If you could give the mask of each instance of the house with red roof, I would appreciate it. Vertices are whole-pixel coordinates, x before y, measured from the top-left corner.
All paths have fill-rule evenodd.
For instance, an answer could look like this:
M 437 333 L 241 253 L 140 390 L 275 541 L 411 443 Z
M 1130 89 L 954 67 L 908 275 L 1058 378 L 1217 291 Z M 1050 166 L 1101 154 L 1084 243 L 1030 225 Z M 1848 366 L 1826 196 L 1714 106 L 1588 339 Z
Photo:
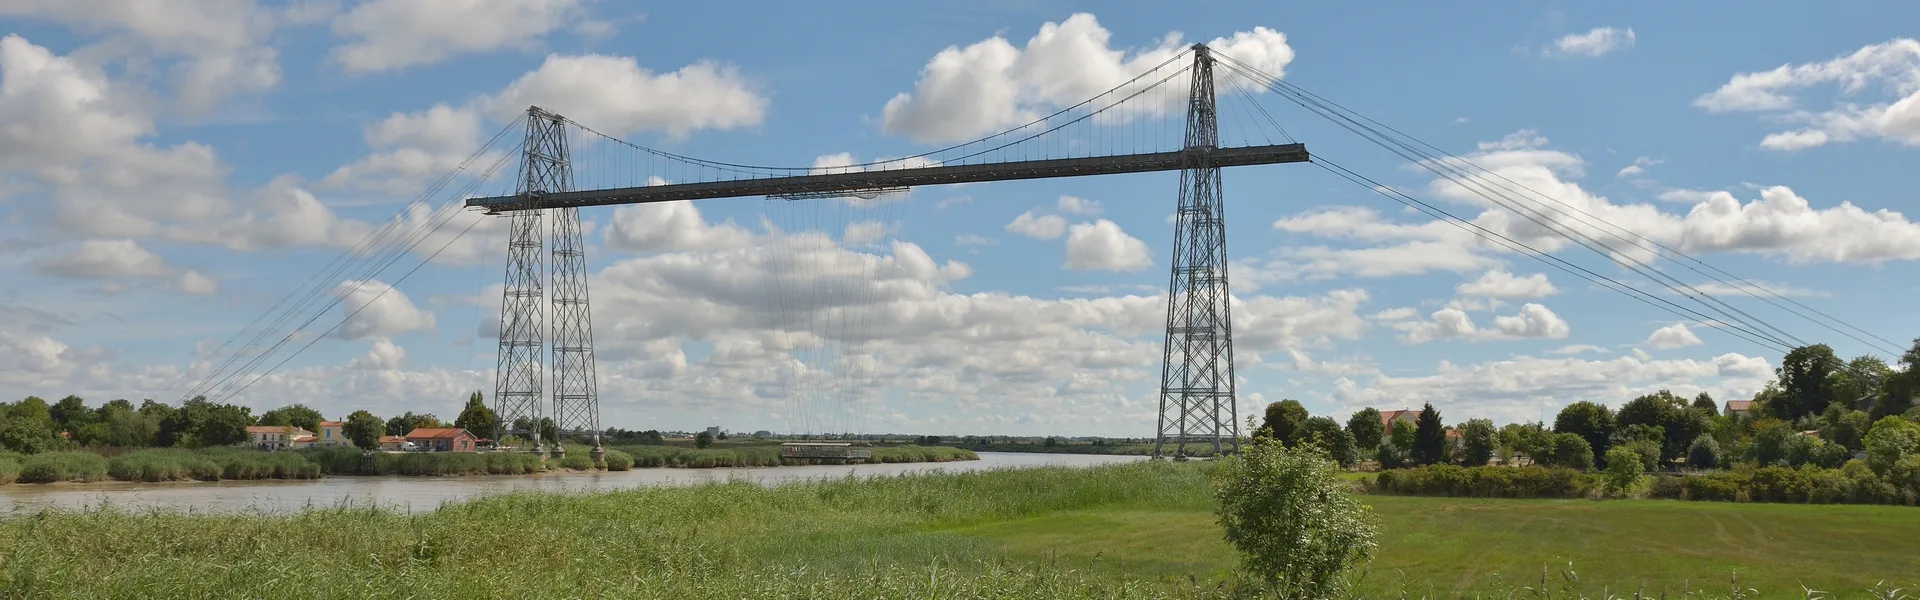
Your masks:
M 430 451 L 443 452 L 475 452 L 477 437 L 463 428 L 423 428 L 413 430 L 406 434 L 406 440 Z
M 1405 423 L 1411 426 L 1415 424 L 1422 410 L 1398 410 L 1380 411 L 1385 435 L 1391 436 L 1396 423 Z
M 249 426 L 245 429 L 249 437 L 249 444 L 254 447 L 265 450 L 275 450 L 288 448 L 305 447 L 298 444 L 310 443 L 314 436 L 312 432 L 293 426 Z
M 344 433 L 345 421 L 320 421 L 319 426 L 319 431 L 314 434 L 315 439 L 311 445 L 319 447 L 340 447 L 351 446 L 352 442 Z

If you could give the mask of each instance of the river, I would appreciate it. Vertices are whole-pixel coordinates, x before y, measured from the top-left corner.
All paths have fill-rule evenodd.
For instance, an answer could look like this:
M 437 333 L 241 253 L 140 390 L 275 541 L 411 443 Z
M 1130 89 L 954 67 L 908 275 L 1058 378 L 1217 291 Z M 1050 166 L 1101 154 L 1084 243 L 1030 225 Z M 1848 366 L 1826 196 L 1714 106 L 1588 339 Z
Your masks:
M 918 472 L 953 472 L 1043 466 L 1089 466 L 1146 460 L 1140 456 L 979 452 L 980 460 L 942 463 L 906 463 L 867 465 L 697 469 L 661 468 L 638 469 L 622 472 L 562 473 L 512 476 L 412 477 L 328 477 L 316 480 L 142 483 L 120 482 L 0 485 L 0 517 L 51 508 L 80 509 L 110 506 L 121 508 L 209 512 L 288 513 L 311 507 L 379 505 L 402 511 L 431 510 L 446 502 L 458 502 L 493 494 L 526 491 L 578 492 L 739 480 L 768 484 L 815 479 L 893 475 Z

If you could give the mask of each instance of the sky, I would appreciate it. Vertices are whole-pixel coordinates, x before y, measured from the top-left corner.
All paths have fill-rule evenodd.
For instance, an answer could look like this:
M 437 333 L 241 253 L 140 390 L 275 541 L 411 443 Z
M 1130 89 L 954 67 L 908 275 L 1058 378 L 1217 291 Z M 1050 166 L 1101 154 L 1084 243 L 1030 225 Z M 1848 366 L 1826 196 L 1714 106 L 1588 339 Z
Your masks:
M 216 349 L 388 219 L 421 224 L 432 209 L 409 209 L 426 191 L 533 103 L 635 144 L 717 161 L 810 167 L 906 156 L 994 133 L 1107 89 L 1197 41 L 1560 201 L 1885 338 L 1901 349 L 1920 333 L 1920 185 L 1920 42 L 1898 24 L 1920 22 L 1920 6 L 1906 3 L 1542 3 L 1522 9 L 1395 2 L 1356 11 L 1334 3 L 1147 2 L 639 4 L 586 0 L 381 0 L 279 4 L 246 0 L 0 0 L 0 321 L 0 397 L 178 400 L 222 359 Z M 583 210 L 603 425 L 633 429 L 804 430 L 806 391 L 782 376 L 819 314 L 852 314 L 868 345 L 841 354 L 863 395 L 860 430 L 941 434 L 1153 435 L 1177 173 L 926 187 L 867 209 L 827 211 L 824 247 L 770 235 L 803 224 L 792 205 L 754 198 Z M 1317 415 L 1435 405 L 1448 420 L 1549 421 L 1561 405 L 1584 400 L 1616 406 L 1655 389 L 1744 400 L 1770 380 L 1781 352 L 1634 300 L 1430 218 L 1317 167 L 1295 163 L 1224 171 L 1241 414 L 1293 397 Z M 465 212 L 418 249 L 372 277 L 319 281 L 330 306 L 298 340 L 218 398 L 263 410 L 299 401 L 338 419 L 353 410 L 455 414 L 471 390 L 492 391 L 505 250 L 504 219 Z M 1654 285 L 1266 92 L 1249 97 L 1315 156 L 1650 291 Z M 1718 296 L 1808 342 L 1831 344 L 1842 357 L 1890 353 L 1738 293 Z M 770 288 L 854 284 L 869 304 L 837 313 L 801 313 L 769 299 Z M 1254 139 L 1239 119 L 1222 96 L 1222 138 Z M 638 185 L 637 173 L 581 173 L 581 179 Z M 833 269 L 791 267 L 800 256 L 833 257 Z M 511 177 L 494 177 L 476 190 L 509 193 Z M 1662 269 L 1704 285 L 1677 262 Z

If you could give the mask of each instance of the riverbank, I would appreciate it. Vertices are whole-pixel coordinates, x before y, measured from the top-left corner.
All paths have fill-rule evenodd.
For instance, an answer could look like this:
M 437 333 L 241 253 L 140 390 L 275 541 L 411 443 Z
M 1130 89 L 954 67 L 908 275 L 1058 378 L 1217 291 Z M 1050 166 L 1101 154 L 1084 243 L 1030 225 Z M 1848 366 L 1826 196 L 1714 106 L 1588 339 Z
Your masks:
M 1040 468 L 797 482 L 771 487 L 742 482 L 587 493 L 510 493 L 427 511 L 326 508 L 279 516 L 100 510 L 0 517 L 0 597 L 487 597 L 512 592 L 533 597 L 741 598 L 746 597 L 877 598 L 881 597 L 1212 598 L 1236 560 L 1214 523 L 1207 464 L 1138 463 L 1082 468 Z M 1582 591 L 1637 589 L 1679 597 L 1681 588 L 1727 590 L 1732 576 L 1764 597 L 1799 594 L 1799 585 L 1853 595 L 1920 570 L 1920 522 L 1904 507 L 1763 505 L 1650 501 L 1500 500 L 1367 496 L 1382 521 L 1380 550 L 1362 587 L 1367 596 L 1451 597 L 1461 592 L 1492 593 L 1538 583 L 1545 568 L 1557 595 L 1570 560 Z M 303 531 L 298 544 L 235 542 L 284 538 L 288 531 Z
M 624 446 L 607 448 L 604 460 L 595 463 L 587 446 L 567 443 L 565 456 L 557 460 L 520 452 L 448 453 L 374 453 L 371 458 L 355 448 L 318 448 L 273 452 L 233 448 L 198 449 L 141 449 L 107 458 L 87 451 L 52 452 L 32 455 L 0 453 L 0 483 L 44 484 L 48 483 L 114 481 L 140 482 L 315 479 L 324 476 L 429 476 L 522 475 L 554 470 L 585 471 L 624 471 L 634 468 L 714 468 L 800 466 L 818 462 L 781 458 L 778 446 L 744 446 L 729 448 L 697 449 L 668 446 Z M 980 459 L 975 452 L 946 447 L 907 446 L 876 447 L 866 464 L 935 463 Z

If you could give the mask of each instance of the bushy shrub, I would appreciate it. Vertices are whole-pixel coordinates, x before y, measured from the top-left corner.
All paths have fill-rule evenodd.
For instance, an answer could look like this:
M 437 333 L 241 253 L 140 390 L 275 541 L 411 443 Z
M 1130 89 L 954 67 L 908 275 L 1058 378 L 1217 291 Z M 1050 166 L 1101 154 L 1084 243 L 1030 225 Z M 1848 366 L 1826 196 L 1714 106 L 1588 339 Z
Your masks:
M 1684 482 L 1685 477 L 1675 476 L 1656 476 L 1649 490 L 1649 497 L 1659 499 L 1671 499 L 1676 500 L 1683 499 L 1685 491 Z
M 1377 492 L 1405 495 L 1430 496 L 1516 498 L 1578 498 L 1588 496 L 1597 483 L 1593 476 L 1567 468 L 1534 466 L 1522 467 L 1462 467 L 1451 465 L 1431 465 L 1423 467 L 1382 471 L 1375 478 L 1371 489 Z
M 594 470 L 595 466 L 590 456 L 582 453 L 569 453 L 562 457 L 558 463 L 560 468 L 582 471 L 589 471 Z
M 1242 568 L 1269 586 L 1282 598 L 1324 598 L 1340 596 L 1349 583 L 1343 575 L 1354 566 L 1369 559 L 1376 546 L 1377 520 L 1370 509 L 1342 490 L 1338 464 L 1316 447 L 1287 448 L 1277 441 L 1262 438 L 1244 447 L 1241 455 L 1226 459 L 1214 473 L 1217 515 L 1228 542 L 1240 552 Z
M 1711 469 L 1719 465 L 1721 451 L 1718 444 L 1710 434 L 1703 434 L 1695 439 L 1689 447 L 1686 467 L 1700 469 Z
M 626 452 L 615 449 L 606 449 L 605 460 L 605 466 L 608 471 L 627 471 L 634 467 L 634 457 Z
M 18 481 L 30 483 L 50 483 L 60 481 L 73 481 L 88 482 L 108 479 L 108 461 L 99 455 L 88 452 L 64 451 L 66 452 L 48 452 L 27 456 L 21 463 L 18 477 Z

